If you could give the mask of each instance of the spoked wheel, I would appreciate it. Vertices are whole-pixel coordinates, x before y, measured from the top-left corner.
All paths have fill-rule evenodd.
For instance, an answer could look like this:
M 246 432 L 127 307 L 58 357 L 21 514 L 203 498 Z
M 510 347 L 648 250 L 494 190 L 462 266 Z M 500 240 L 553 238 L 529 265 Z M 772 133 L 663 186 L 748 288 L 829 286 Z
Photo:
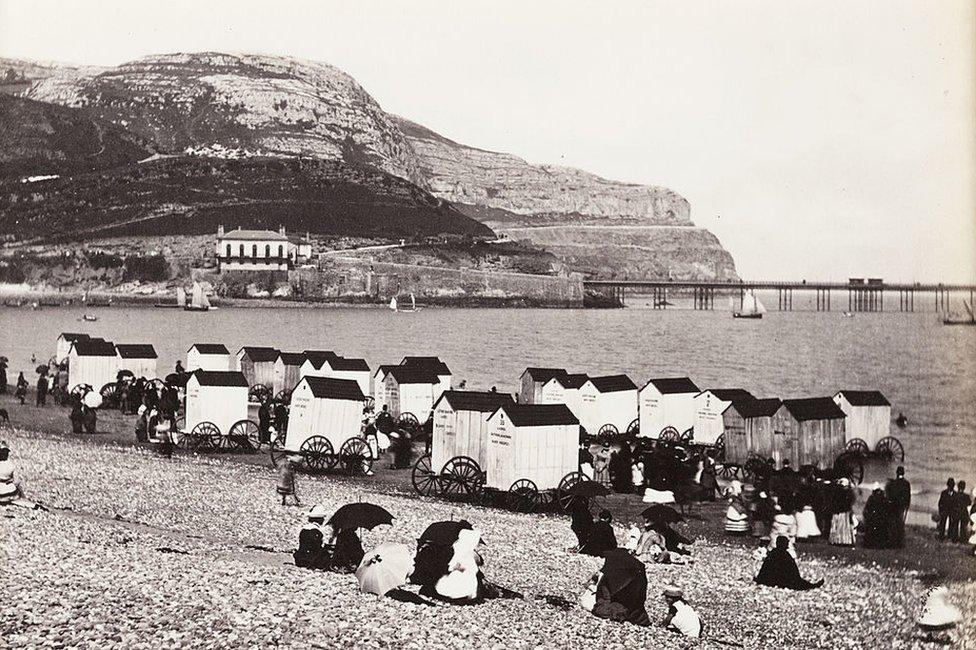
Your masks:
M 436 496 L 439 486 L 439 476 L 432 471 L 430 454 L 424 454 L 417 460 L 412 469 L 411 478 L 412 484 L 416 492 L 422 496 Z
M 75 384 L 70 390 L 70 395 L 73 397 L 82 397 L 93 389 L 91 385 L 87 384 Z
M 118 406 L 117 399 L 118 399 L 119 385 L 115 382 L 105 383 L 100 390 L 99 392 L 103 400 L 102 405 L 103 408 L 114 408 Z
M 277 467 L 286 457 L 290 455 L 288 451 L 281 445 L 274 441 L 270 444 L 269 451 L 272 467 Z
M 219 449 L 222 437 L 218 428 L 215 424 L 205 421 L 197 424 L 190 433 L 187 448 L 194 451 L 202 451 L 215 449 Z
M 408 431 L 412 434 L 416 432 L 420 427 L 419 420 L 411 413 L 407 412 L 401 414 L 397 420 L 397 426 L 402 430 Z
M 738 465 L 724 463 L 720 465 L 718 473 L 721 477 L 729 479 L 736 478 L 740 469 Z
M 684 444 L 691 444 L 693 440 L 694 436 L 693 428 L 689 428 L 689 429 L 683 432 L 680 437 L 680 441 Z
M 364 409 L 367 409 L 371 411 L 375 408 L 375 398 L 371 396 L 366 396 L 364 400 Z
M 605 424 L 598 430 L 597 437 L 601 439 L 607 440 L 611 440 L 619 435 L 619 431 L 615 425 L 611 424 Z
M 581 472 L 571 472 L 562 478 L 556 490 L 556 504 L 559 509 L 565 512 L 570 510 L 574 502 L 579 497 L 569 494 L 569 490 L 579 483 L 588 480 Z
M 758 457 L 754 457 L 748 459 L 743 467 L 744 478 L 751 480 L 768 465 L 766 461 Z
M 890 461 L 894 460 L 900 462 L 904 462 L 904 450 L 902 444 L 897 438 L 890 436 L 881 439 L 877 444 L 875 450 L 876 454 L 882 459 Z
M 240 420 L 233 425 L 230 431 L 228 438 L 239 448 L 249 453 L 258 452 L 261 446 L 261 438 L 259 426 L 251 420 Z
M 459 456 L 451 459 L 446 463 L 440 474 L 440 482 L 441 494 L 448 498 L 462 498 L 468 496 L 476 496 L 481 492 L 484 482 L 484 474 L 477 462 L 467 456 Z
M 272 392 L 270 388 L 263 384 L 255 384 L 248 389 L 248 400 L 251 402 L 264 404 L 272 398 Z
M 681 442 L 681 436 L 675 427 L 671 426 L 666 426 L 660 433 L 658 439 L 660 443 L 669 444 L 675 444 Z
M 508 492 L 506 498 L 506 504 L 509 509 L 519 512 L 532 512 L 537 508 L 540 502 L 540 497 L 538 489 L 534 482 L 528 479 L 519 479 L 513 483 Z
M 869 452 L 869 448 L 866 442 L 859 438 L 853 438 L 846 443 L 845 450 L 846 452 L 859 457 L 863 458 L 867 456 Z
M 862 460 L 851 454 L 843 453 L 836 460 L 834 466 L 835 470 L 842 476 L 848 478 L 853 485 L 858 485 L 862 482 L 864 475 L 864 466 Z
M 301 453 L 304 463 L 310 472 L 322 472 L 333 468 L 337 461 L 332 444 L 328 439 L 322 436 L 311 436 L 303 442 L 299 449 Z
M 366 475 L 370 472 L 373 461 L 372 453 L 367 441 L 359 437 L 353 437 L 346 440 L 340 448 L 339 458 L 343 468 L 352 474 L 357 475 Z
M 287 389 L 283 389 L 275 395 L 274 401 L 285 405 L 289 405 L 291 400 L 291 395 L 292 391 Z
M 635 417 L 628 425 L 626 429 L 626 433 L 628 437 L 638 437 L 640 433 L 639 419 Z
M 713 458 L 716 463 L 723 463 L 725 459 L 725 436 L 723 432 L 715 441 L 713 449 Z

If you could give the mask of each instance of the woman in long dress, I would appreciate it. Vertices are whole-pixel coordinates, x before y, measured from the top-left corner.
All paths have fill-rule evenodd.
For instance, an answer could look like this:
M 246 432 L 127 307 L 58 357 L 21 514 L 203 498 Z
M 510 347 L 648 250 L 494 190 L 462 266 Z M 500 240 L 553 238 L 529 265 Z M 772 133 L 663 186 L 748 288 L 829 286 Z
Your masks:
M 725 523 L 724 527 L 726 534 L 737 536 L 747 535 L 750 531 L 749 515 L 744 501 L 742 497 L 742 487 L 739 481 L 733 479 L 727 491 L 728 501 L 729 505 L 726 511 Z
M 832 501 L 832 516 L 830 530 L 830 544 L 840 546 L 853 546 L 855 542 L 854 525 L 852 508 L 854 503 L 854 495 L 850 488 L 849 479 L 841 478 L 834 489 Z

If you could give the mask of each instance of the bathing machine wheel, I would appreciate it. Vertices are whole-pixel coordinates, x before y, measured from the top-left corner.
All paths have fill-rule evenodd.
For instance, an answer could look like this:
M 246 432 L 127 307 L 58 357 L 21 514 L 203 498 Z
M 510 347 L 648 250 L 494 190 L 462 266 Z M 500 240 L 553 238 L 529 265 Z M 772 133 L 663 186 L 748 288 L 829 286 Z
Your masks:
M 228 439 L 237 447 L 248 452 L 256 452 L 260 450 L 261 444 L 261 438 L 259 426 L 252 421 L 245 419 L 237 422 L 231 427 Z
M 628 425 L 626 429 L 626 435 L 630 438 L 635 438 L 639 436 L 640 430 L 639 419 L 635 417 Z
M 459 456 L 450 459 L 441 470 L 439 479 L 441 495 L 447 498 L 464 498 L 470 496 L 477 498 L 480 494 L 484 486 L 485 476 L 478 463 L 469 457 L 465 456 Z
M 858 485 L 862 482 L 864 475 L 864 466 L 862 460 L 854 455 L 844 452 L 835 460 L 834 467 L 835 471 L 838 475 L 849 479 L 853 485 Z
M 255 384 L 248 389 L 248 402 L 265 404 L 271 400 L 272 396 L 272 392 L 270 388 L 263 384 Z
M 598 431 L 597 438 L 601 440 L 608 441 L 612 440 L 619 435 L 619 431 L 615 425 L 609 423 L 602 426 Z
M 506 504 L 508 508 L 517 512 L 532 512 L 537 509 L 541 501 L 539 490 L 534 482 L 528 479 L 519 479 L 512 484 L 506 496 Z
M 861 458 L 866 457 L 869 453 L 869 449 L 867 443 L 863 440 L 859 438 L 853 438 L 846 443 L 845 452 Z
M 880 440 L 875 447 L 875 454 L 881 458 L 888 461 L 896 461 L 900 463 L 904 461 L 904 450 L 901 442 L 896 437 L 888 436 Z
M 659 434 L 658 441 L 662 444 L 678 444 L 681 440 L 681 436 L 675 427 L 671 426 L 664 427 Z
M 289 405 L 291 400 L 291 395 L 292 391 L 287 389 L 283 389 L 275 395 L 274 400 L 277 403 L 285 405 Z
M 351 437 L 342 444 L 339 454 L 339 460 L 343 469 L 354 475 L 358 475 L 362 476 L 370 473 L 373 461 L 372 452 L 366 440 L 360 437 Z
M 409 432 L 411 435 L 417 432 L 420 428 L 420 424 L 416 416 L 409 412 L 405 412 L 400 414 L 397 420 L 397 428 L 401 430 Z
M 328 439 L 323 436 L 314 435 L 310 437 L 303 442 L 299 448 L 299 452 L 302 457 L 303 462 L 307 469 L 312 472 L 323 472 L 333 468 L 337 461 L 332 444 Z
M 180 433 L 179 438 L 180 446 L 190 451 L 206 451 L 212 449 L 212 442 L 215 436 L 219 439 L 221 437 L 219 429 L 216 425 L 207 421 L 197 423 L 189 433 Z
M 560 510 L 565 512 L 570 510 L 575 500 L 580 498 L 568 493 L 574 486 L 589 479 L 579 471 L 569 473 L 562 478 L 556 490 L 556 505 Z
M 101 408 L 108 409 L 118 408 L 119 404 L 119 398 L 120 388 L 118 382 L 109 382 L 102 386 L 99 392 L 102 399 L 102 404 Z
M 411 474 L 411 482 L 416 492 L 422 496 L 436 496 L 438 492 L 440 480 L 439 476 L 432 471 L 430 454 L 423 454 L 416 462 L 413 467 Z

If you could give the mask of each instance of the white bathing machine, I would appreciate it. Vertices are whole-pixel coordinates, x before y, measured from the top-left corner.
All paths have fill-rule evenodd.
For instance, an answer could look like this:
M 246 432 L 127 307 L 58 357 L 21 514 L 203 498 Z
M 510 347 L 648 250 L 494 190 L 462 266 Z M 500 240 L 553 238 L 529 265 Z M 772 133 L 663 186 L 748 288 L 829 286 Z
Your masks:
M 436 400 L 446 390 L 452 389 L 452 373 L 446 364 L 436 356 L 405 356 L 400 365 L 417 369 L 421 369 L 431 373 L 437 377 L 438 381 L 434 388 L 433 398 Z
M 622 375 L 591 377 L 579 388 L 579 419 L 586 432 L 591 435 L 615 435 L 622 432 L 635 430 L 638 413 L 637 394 L 637 387 L 629 377 Z
M 390 369 L 396 367 L 396 365 L 390 364 L 384 364 L 379 366 L 372 376 L 371 393 L 374 399 L 374 405 L 377 413 L 381 411 L 386 402 L 386 396 L 385 379 Z
M 651 379 L 639 392 L 638 404 L 639 412 L 639 436 L 676 442 L 691 435 L 695 419 L 695 407 L 694 398 L 701 392 L 691 379 L 684 377 Z
M 357 358 L 335 357 L 326 359 L 324 366 L 328 377 L 340 379 L 347 379 L 355 381 L 364 395 L 370 395 L 370 383 L 371 375 L 369 366 L 365 359 Z
M 272 389 L 276 397 L 283 396 L 284 391 L 290 392 L 294 389 L 301 377 L 301 367 L 305 360 L 303 353 L 297 352 L 279 352 L 279 353 L 274 365 L 274 376 Z
M 580 418 L 580 390 L 589 378 L 586 374 L 568 374 L 555 376 L 543 384 L 540 394 L 540 404 L 565 404 L 573 414 Z
M 74 342 L 78 341 L 91 339 L 90 335 L 83 333 L 61 333 L 56 342 L 55 363 L 59 365 L 67 359 L 72 346 Z
M 903 446 L 898 439 L 890 435 L 891 417 L 891 404 L 880 391 L 840 390 L 832 399 L 846 415 L 846 426 L 845 430 L 847 450 L 860 455 L 866 455 L 870 450 L 884 458 L 896 460 L 900 462 L 904 460 Z
M 484 488 L 507 492 L 506 498 L 509 506 L 518 510 L 533 510 L 548 501 L 558 498 L 559 493 L 582 479 L 579 473 L 579 421 L 565 405 L 517 404 L 504 404 L 488 417 L 488 443 L 486 453 Z
M 520 376 L 520 388 L 518 398 L 518 403 L 525 404 L 543 403 L 542 387 L 553 378 L 568 375 L 567 370 L 556 368 L 527 367 Z
M 338 464 L 350 471 L 357 473 L 368 473 L 373 459 L 368 443 L 362 435 L 363 411 L 365 396 L 356 381 L 348 379 L 304 376 L 292 391 L 288 430 L 284 444 L 272 447 L 272 460 L 277 464 L 285 454 L 298 454 L 307 469 L 317 471 L 332 469 Z
M 755 399 L 753 395 L 744 389 L 732 388 L 734 389 L 707 389 L 694 397 L 695 413 L 692 442 L 697 445 L 718 446 L 724 447 L 724 439 L 725 425 L 724 412 L 734 403 L 750 402 Z
M 158 356 L 152 344 L 116 344 L 118 359 L 118 369 L 131 371 L 136 378 L 143 377 L 147 379 L 153 379 L 158 377 L 157 366 Z
M 68 354 L 68 387 L 71 391 L 77 386 L 84 384 L 91 386 L 95 391 L 101 391 L 103 387 L 116 381 L 119 368 L 119 359 L 115 346 L 111 342 L 98 339 L 81 339 L 74 342 Z
M 207 343 L 198 343 L 191 346 L 187 352 L 186 371 L 191 373 L 197 370 L 216 371 L 236 371 L 236 361 L 234 357 L 223 344 Z
M 338 355 L 334 351 L 316 350 L 305 350 L 303 353 L 304 359 L 300 371 L 300 377 L 310 376 L 315 377 L 327 377 L 329 371 L 326 365 L 327 360 L 338 358 Z
M 271 347 L 249 346 L 244 346 L 236 353 L 236 366 L 245 376 L 250 386 L 263 385 L 269 390 L 273 389 L 275 375 L 275 364 L 279 355 L 279 350 Z
M 237 371 L 217 371 L 198 369 L 192 373 L 187 382 L 185 400 L 185 420 L 183 431 L 204 442 L 208 440 L 211 447 L 220 448 L 229 444 L 222 439 L 232 435 L 246 435 L 248 416 L 248 384 L 244 375 Z
M 488 417 L 502 405 L 515 404 L 512 394 L 484 391 L 460 391 L 450 390 L 443 393 L 434 405 L 432 437 L 430 456 L 430 466 L 440 471 L 455 457 L 465 457 L 477 463 L 479 470 L 485 464 L 488 433 Z
M 440 384 L 438 377 L 429 370 L 401 365 L 390 368 L 384 380 L 384 395 L 385 403 L 392 417 L 396 419 L 401 427 L 415 429 L 428 420 L 433 406 L 435 391 Z

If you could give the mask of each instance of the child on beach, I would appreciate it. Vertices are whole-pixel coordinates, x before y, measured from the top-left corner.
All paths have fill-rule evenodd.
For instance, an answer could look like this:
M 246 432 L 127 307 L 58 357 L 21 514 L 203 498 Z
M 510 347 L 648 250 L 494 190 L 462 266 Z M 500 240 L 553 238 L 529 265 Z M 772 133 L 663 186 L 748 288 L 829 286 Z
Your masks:
M 290 457 L 286 457 L 282 461 L 278 468 L 277 481 L 277 492 L 281 497 L 281 506 L 287 505 L 287 497 L 290 496 L 294 499 L 294 505 L 299 506 L 299 501 L 296 491 L 296 480 L 294 464 Z

